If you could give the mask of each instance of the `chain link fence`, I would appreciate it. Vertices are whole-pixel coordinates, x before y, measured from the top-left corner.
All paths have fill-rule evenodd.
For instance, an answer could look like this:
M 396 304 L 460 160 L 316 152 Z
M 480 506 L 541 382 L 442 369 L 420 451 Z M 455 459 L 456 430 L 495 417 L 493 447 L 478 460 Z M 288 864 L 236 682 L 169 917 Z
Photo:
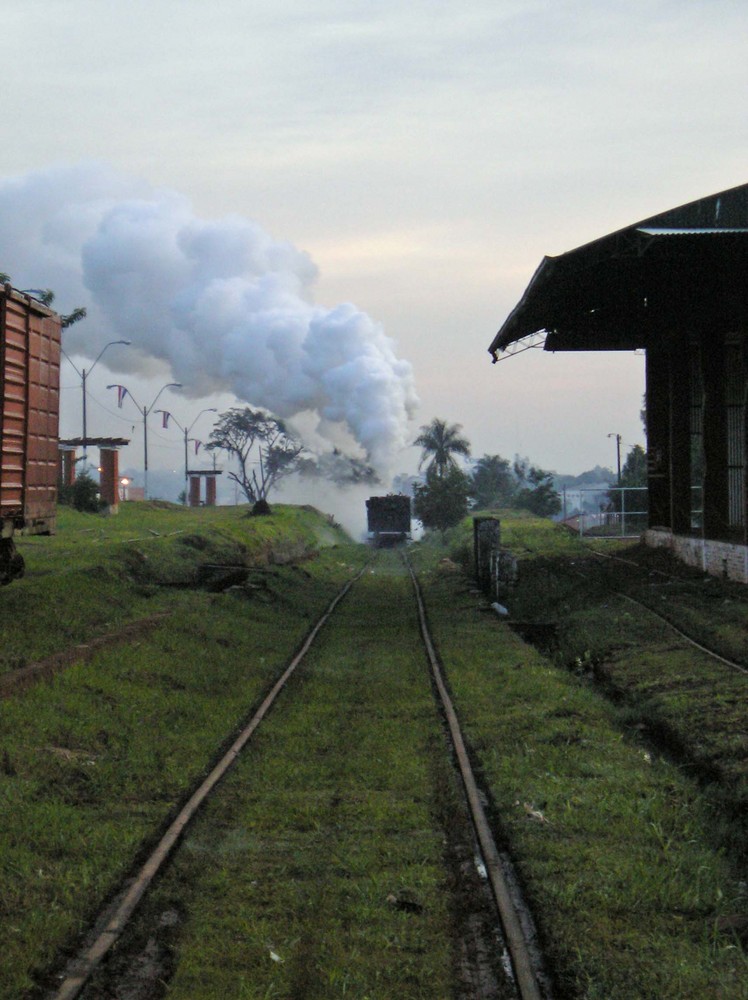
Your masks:
M 603 489 L 578 489 L 563 495 L 564 510 L 563 522 L 584 537 L 638 537 L 648 528 L 648 487 L 607 487 Z

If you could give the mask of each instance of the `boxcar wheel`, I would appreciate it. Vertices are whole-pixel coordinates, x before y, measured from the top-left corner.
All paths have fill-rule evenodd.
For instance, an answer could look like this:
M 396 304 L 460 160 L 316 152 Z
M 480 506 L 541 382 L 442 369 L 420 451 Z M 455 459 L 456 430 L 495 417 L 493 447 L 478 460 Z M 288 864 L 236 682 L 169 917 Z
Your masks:
M 0 586 L 9 584 L 15 579 L 22 577 L 25 571 L 25 564 L 22 556 L 17 552 L 12 538 L 10 539 L 0 539 Z

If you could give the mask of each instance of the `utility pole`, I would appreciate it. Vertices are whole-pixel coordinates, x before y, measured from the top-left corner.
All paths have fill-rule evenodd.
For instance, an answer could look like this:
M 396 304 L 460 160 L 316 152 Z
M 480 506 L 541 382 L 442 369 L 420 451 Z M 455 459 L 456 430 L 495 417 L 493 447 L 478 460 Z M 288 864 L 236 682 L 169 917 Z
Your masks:
M 87 379 L 102 356 L 109 347 L 116 345 L 121 345 L 130 346 L 131 341 L 127 340 L 116 340 L 108 343 L 104 346 L 88 370 L 84 368 L 80 371 L 65 351 L 61 349 L 62 352 L 81 379 L 82 391 L 82 428 L 83 450 L 83 458 L 84 468 L 87 460 Z
M 130 392 L 124 385 L 114 384 L 108 385 L 107 389 L 117 388 L 119 395 L 119 403 L 120 407 L 125 396 L 129 395 L 135 404 L 138 410 L 142 412 L 144 432 L 144 497 L 148 500 L 148 445 L 147 422 L 148 417 L 161 394 L 166 388 L 182 388 L 182 383 L 166 383 L 158 392 L 149 406 L 145 406 L 141 407 Z
M 184 495 L 185 496 L 184 503 L 186 506 L 189 502 L 188 495 L 188 444 L 190 440 L 189 435 L 195 424 L 202 414 L 208 412 L 218 412 L 216 407 L 202 409 L 188 427 L 183 426 L 174 416 L 170 411 L 158 410 L 155 412 L 164 414 L 165 421 L 172 419 L 184 436 L 184 478 L 185 482 Z M 215 454 L 212 461 L 215 469 Z
M 617 466 L 617 484 L 618 488 L 621 488 L 621 435 L 617 433 L 608 433 L 607 438 L 616 437 Z

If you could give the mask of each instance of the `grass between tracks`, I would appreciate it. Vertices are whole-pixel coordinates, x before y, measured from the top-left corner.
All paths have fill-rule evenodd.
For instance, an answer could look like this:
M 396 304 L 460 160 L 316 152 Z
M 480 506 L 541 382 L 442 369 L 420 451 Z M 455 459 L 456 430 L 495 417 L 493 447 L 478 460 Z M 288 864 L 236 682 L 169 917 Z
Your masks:
M 179 925 L 169 935 L 169 997 L 212 1000 L 216 997 L 315 1000 L 346 996 L 362 1000 L 406 1000 L 453 997 L 450 901 L 443 862 L 445 810 L 454 810 L 454 797 L 436 801 L 434 789 L 454 785 L 439 720 L 432 701 L 409 582 L 396 555 L 385 552 L 347 598 L 221 790 L 195 824 L 124 948 L 130 962 L 163 935 L 170 918 Z M 86 997 L 109 996 L 106 984 L 88 991 Z
M 595 583 L 586 566 L 580 593 L 538 553 L 581 560 L 578 542 L 532 519 L 505 525 L 504 537 L 536 564 L 524 593 L 523 616 L 563 618 L 557 665 L 525 644 L 500 621 L 482 612 L 464 579 L 423 545 L 420 559 L 427 605 L 457 704 L 512 845 L 561 988 L 560 996 L 595 1000 L 747 998 L 748 972 L 741 940 L 747 908 L 734 821 L 712 807 L 715 799 L 641 741 L 666 723 L 686 747 L 703 747 L 716 783 L 741 804 L 741 735 L 746 729 L 740 692 L 719 688 L 717 675 L 681 663 L 673 636 L 607 596 L 594 608 Z M 29 576 L 0 593 L 5 615 L 0 654 L 12 644 L 12 657 L 32 659 L 111 623 L 170 606 L 174 616 L 136 645 L 110 650 L 11 701 L 0 703 L 0 892 L 5 947 L 0 954 L 0 997 L 32 996 L 35 978 L 76 935 L 129 866 L 142 837 L 151 838 L 217 744 L 248 707 L 363 551 L 337 549 L 299 567 L 270 565 L 272 538 L 253 539 L 247 522 L 190 522 L 197 513 L 154 511 L 132 557 L 118 538 L 92 542 L 88 523 L 111 530 L 109 521 L 68 521 L 73 534 L 23 542 Z M 428 789 L 449 783 L 433 771 L 440 753 L 408 663 L 368 663 L 360 605 L 343 606 L 349 624 L 333 640 L 331 667 L 302 672 L 293 698 L 284 696 L 268 728 L 204 820 L 189 833 L 186 851 L 146 908 L 142 942 L 146 960 L 152 940 L 167 945 L 155 968 L 176 996 L 450 997 L 442 858 L 446 808 Z M 411 622 L 399 583 L 374 574 L 363 599 L 390 633 Z M 224 595 L 194 590 L 200 562 L 262 561 L 245 586 Z M 333 529 L 316 517 L 294 527 L 294 512 L 280 511 L 275 526 L 302 546 Z M 624 711 L 599 695 L 589 683 L 599 676 L 624 699 Z M 384 583 L 390 604 L 379 606 L 374 583 Z M 731 604 L 718 607 L 733 621 L 743 612 Z M 332 677 L 345 680 L 344 693 L 333 692 Z M 260 525 L 272 536 L 272 519 Z
M 170 812 L 274 676 L 332 596 L 364 558 L 359 546 L 330 548 L 299 565 L 268 565 L 269 561 L 314 548 L 317 538 L 343 540 L 320 514 L 282 509 L 268 519 L 244 521 L 235 510 L 210 512 L 204 523 L 193 514 L 145 508 L 104 524 L 115 536 L 110 547 L 83 541 L 83 525 L 101 523 L 69 516 L 56 538 L 23 545 L 29 575 L 2 593 L 1 649 L 13 648 L 13 657 L 28 660 L 110 627 L 113 619 L 127 620 L 143 610 L 168 609 L 175 612 L 145 638 L 104 652 L 0 704 L 0 905 L 4 945 L 0 953 L 0 997 L 34 996 L 37 978 L 76 937 L 132 864 L 142 840 L 152 840 Z M 213 594 L 184 586 L 196 581 L 199 562 L 220 554 L 255 565 L 246 585 L 225 594 Z M 133 529 L 146 538 L 134 573 L 119 538 L 130 537 Z M 160 533 L 176 524 L 192 540 L 185 546 L 182 535 L 166 538 Z
M 531 601 L 539 621 L 562 613 L 562 653 L 556 664 L 524 643 L 507 624 L 479 610 L 461 575 L 423 546 L 419 556 L 429 614 L 460 713 L 520 870 L 563 995 L 593 1000 L 748 998 L 748 964 L 744 947 L 748 913 L 741 819 L 715 810 L 715 796 L 741 795 L 745 773 L 741 737 L 745 736 L 744 677 L 701 661 L 688 667 L 673 635 L 631 606 L 600 593 L 595 611 L 588 579 L 582 600 L 577 584 L 568 584 L 568 560 L 585 556 L 575 542 L 547 523 L 504 522 L 502 534 L 516 552 L 534 558 L 543 575 L 529 573 L 535 587 L 519 584 L 523 618 Z M 706 789 L 643 741 L 665 723 L 697 757 L 708 745 L 721 747 L 723 784 Z M 621 708 L 594 686 L 583 652 L 595 638 L 606 651 L 618 690 L 629 690 Z M 565 576 L 541 563 L 545 535 L 547 552 L 567 559 Z M 452 540 L 455 556 L 470 540 L 458 531 Z M 729 686 L 733 696 L 722 698 L 720 684 Z

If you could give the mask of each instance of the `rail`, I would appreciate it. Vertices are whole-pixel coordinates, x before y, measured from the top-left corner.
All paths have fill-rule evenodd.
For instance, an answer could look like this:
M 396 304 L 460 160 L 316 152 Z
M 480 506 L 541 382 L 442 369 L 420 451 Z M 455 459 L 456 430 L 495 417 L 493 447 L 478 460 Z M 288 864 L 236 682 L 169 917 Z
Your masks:
M 543 1000 L 547 993 L 541 990 L 536 964 L 530 952 L 527 940 L 496 843 L 482 803 L 481 796 L 457 715 L 447 688 L 436 650 L 428 626 L 425 607 L 419 583 L 410 563 L 405 561 L 411 578 L 417 603 L 420 628 L 427 654 L 433 679 L 444 714 L 463 784 L 467 803 L 495 900 L 510 955 L 516 983 L 521 1000 Z
M 308 634 L 301 647 L 271 689 L 233 744 L 190 797 L 163 835 L 157 846 L 144 863 L 128 888 L 120 895 L 103 920 L 104 925 L 91 945 L 71 961 L 61 983 L 54 994 L 54 1000 L 75 1000 L 106 954 L 120 936 L 156 875 L 172 853 L 179 838 L 192 818 L 237 759 L 241 751 L 258 727 L 293 673 L 306 655 L 321 630 L 336 608 L 365 570 L 365 565 L 335 596 L 324 613 Z

